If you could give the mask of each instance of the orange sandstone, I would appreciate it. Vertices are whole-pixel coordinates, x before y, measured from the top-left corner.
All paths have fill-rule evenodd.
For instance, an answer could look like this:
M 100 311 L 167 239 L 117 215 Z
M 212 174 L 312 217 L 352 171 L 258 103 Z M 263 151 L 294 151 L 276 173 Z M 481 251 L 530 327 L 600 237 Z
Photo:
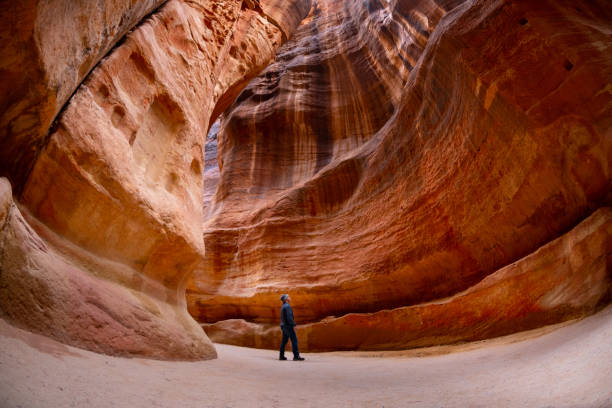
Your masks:
M 93 2 L 66 0 L 22 0 L 3 2 L 0 12 L 0 144 L 0 175 L 8 176 L 20 192 L 40 151 L 46 143 L 49 127 L 69 98 L 95 65 L 144 17 L 162 4 L 165 0 L 142 0 L 138 1 L 106 0 Z
M 0 177 L 0 193 L 0 315 L 14 323 L 73 345 L 107 353 L 185 359 L 214 358 L 214 347 L 186 308 L 218 342 L 276 348 L 279 293 L 292 293 L 303 346 L 309 350 L 403 348 L 491 337 L 591 313 L 610 299 L 611 111 L 610 9 L 605 1 L 399 0 L 237 0 L 101 1 L 96 7 L 80 2 L 25 0 L 0 10 L 0 56 Z
M 188 288 L 189 311 L 203 323 L 232 327 L 231 319 L 244 319 L 247 325 L 277 325 L 279 293 L 289 292 L 299 308 L 299 321 L 330 329 L 330 339 L 323 340 L 325 330 L 318 331 L 312 349 L 355 347 L 379 348 L 419 345 L 415 339 L 376 337 L 381 329 L 410 323 L 408 314 L 386 315 L 382 310 L 413 307 L 457 295 L 567 232 L 599 209 L 612 203 L 609 163 L 612 151 L 609 40 L 610 12 L 601 1 L 583 3 L 478 1 L 433 8 L 430 2 L 344 2 L 319 0 L 316 10 L 279 52 L 276 61 L 248 86 L 229 109 L 219 134 L 220 181 L 205 226 L 206 262 L 202 273 L 196 273 Z M 579 310 L 590 312 L 598 302 L 607 302 L 610 276 L 594 265 L 586 266 L 579 272 L 586 277 L 575 292 L 596 293 L 574 309 L 547 309 L 533 316 L 530 327 L 566 319 Z M 427 343 L 479 337 L 476 327 L 449 314 L 435 319 L 440 331 L 408 326 Z M 522 285 L 511 295 L 493 292 L 464 304 L 479 313 L 478 302 L 495 304 L 486 313 L 505 316 L 504 297 L 522 299 Z M 359 345 L 333 333 L 350 320 L 353 329 L 371 339 Z M 526 326 L 519 315 L 484 332 L 491 337 Z M 251 329 L 238 328 L 214 338 L 235 338 L 234 343 L 252 344 Z M 601 244 L 592 259 L 606 259 L 610 246 Z M 338 323 L 324 325 L 325 319 L 345 315 Z M 542 279 L 552 279 L 559 271 L 552 267 Z M 376 314 L 361 320 L 350 313 Z
M 185 282 L 194 271 L 201 269 L 204 256 L 202 202 L 203 141 L 216 106 L 223 103 L 225 96 L 239 90 L 271 60 L 283 37 L 277 21 L 271 23 L 264 11 L 249 9 L 239 0 L 191 1 L 171 0 L 139 25 L 83 82 L 59 117 L 26 182 L 19 200 L 24 217 L 16 210 L 7 230 L 2 262 L 2 314 L 15 323 L 77 346 L 110 353 L 186 359 L 213 358 L 216 351 L 202 330 L 187 313 L 185 303 Z M 288 36 L 297 24 L 281 20 Z M 30 241 L 42 242 L 41 247 L 31 248 Z
M 369 313 L 353 313 L 338 317 L 330 317 L 319 322 L 298 326 L 300 349 L 311 351 L 350 350 L 378 350 L 401 349 L 484 339 L 507 334 L 593 313 L 610 294 L 610 264 L 612 260 L 612 209 L 608 207 L 599 210 L 568 233 L 538 249 L 533 253 L 491 274 L 474 286 L 451 297 L 417 305 Z M 236 319 L 203 325 L 210 338 L 216 342 L 264 348 L 278 348 L 280 342 L 278 325 L 255 324 Z M 294 303 L 297 318 L 305 305 Z

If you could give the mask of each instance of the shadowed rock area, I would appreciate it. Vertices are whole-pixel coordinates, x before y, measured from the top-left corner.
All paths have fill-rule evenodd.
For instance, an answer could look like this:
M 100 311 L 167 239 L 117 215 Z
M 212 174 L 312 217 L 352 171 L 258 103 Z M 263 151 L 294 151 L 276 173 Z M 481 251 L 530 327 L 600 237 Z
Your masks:
M 0 16 L 0 316 L 9 323 L 74 346 L 106 354 L 192 360 L 215 358 L 214 342 L 261 348 L 278 348 L 279 294 L 291 293 L 303 351 L 394 350 L 481 340 L 583 317 L 604 308 L 612 298 L 612 200 L 610 170 L 612 155 L 611 51 L 612 11 L 606 1 L 396 0 L 236 0 L 100 1 L 28 0 L 4 6 Z

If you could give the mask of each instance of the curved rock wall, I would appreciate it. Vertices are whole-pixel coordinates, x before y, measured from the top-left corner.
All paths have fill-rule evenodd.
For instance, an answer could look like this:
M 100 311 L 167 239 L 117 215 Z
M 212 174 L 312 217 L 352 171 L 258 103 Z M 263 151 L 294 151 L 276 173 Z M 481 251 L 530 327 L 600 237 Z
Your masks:
M 177 296 L 177 291 L 140 275 L 125 265 L 86 251 L 45 227 L 24 208 L 12 202 L 10 183 L 3 177 L 0 181 L 0 272 L 0 316 L 15 324 L 52 337 L 65 343 L 108 354 L 145 356 L 156 358 L 202 359 L 215 357 L 216 351 L 195 321 L 187 314 L 183 306 L 167 299 Z M 106 279 L 111 273 L 116 279 Z
M 273 283 L 269 299 L 260 301 L 251 296 L 261 283 L 283 281 L 307 286 L 310 293 L 318 287 L 326 291 L 325 275 L 333 280 L 336 273 L 340 279 L 350 267 L 345 260 L 330 253 L 317 255 L 326 247 L 333 253 L 336 239 L 346 240 L 346 231 L 334 238 L 328 231 L 345 227 L 339 211 L 354 193 L 363 175 L 362 159 L 345 160 L 345 156 L 362 146 L 389 120 L 401 98 L 403 87 L 434 26 L 445 10 L 431 0 L 415 3 L 419 8 L 402 7 L 402 3 L 319 1 L 290 41 L 280 49 L 274 62 L 242 92 L 237 101 L 227 112 L 218 143 L 218 157 L 221 174 L 216 196 L 209 209 L 205 240 L 209 254 L 204 273 L 193 281 L 205 291 L 211 291 L 221 298 L 223 291 L 215 287 L 228 285 L 229 297 L 245 293 L 244 308 L 229 307 L 225 300 L 202 301 L 204 311 L 199 316 L 208 322 L 235 313 L 246 313 L 249 318 L 271 318 L 276 312 L 274 307 L 263 313 L 258 308 L 257 303 L 267 304 L 277 297 Z M 284 236 L 296 226 L 304 233 L 294 235 L 298 242 L 284 242 Z M 363 233 L 363 240 L 370 242 L 373 237 Z M 309 246 L 302 251 L 301 238 Z M 251 243 L 236 243 L 252 237 Z M 220 308 L 219 317 L 215 311 L 217 302 Z M 284 268 L 294 269 L 284 274 Z M 344 299 L 340 307 L 347 307 Z M 309 266 L 320 269 L 320 274 Z
M 212 358 L 215 349 L 185 309 L 185 281 L 196 270 L 201 269 L 204 256 L 202 202 L 203 143 L 214 110 L 228 94 L 236 93 L 269 62 L 285 35 L 263 10 L 237 0 L 194 1 L 171 0 L 133 31 L 85 80 L 60 116 L 34 166 L 19 200 L 22 212 L 15 211 L 15 220 L 7 224 L 1 255 L 1 313 L 12 321 L 75 345 L 110 353 L 143 355 L 161 358 Z M 306 12 L 309 2 L 299 7 L 287 2 L 289 9 L 304 10 L 304 14 L 282 22 L 289 35 Z M 44 249 L 24 244 L 31 240 L 44 242 Z M 16 225 L 30 225 L 20 232 Z M 29 290 L 44 285 L 45 291 Z
M 312 15 L 279 51 L 275 63 L 249 85 L 226 114 L 219 137 L 220 182 L 205 225 L 206 261 L 204 273 L 195 275 L 188 288 L 189 311 L 203 323 L 215 323 L 215 340 L 249 344 L 266 326 L 278 322 L 279 293 L 291 292 L 299 323 L 313 323 L 351 313 L 351 330 L 362 330 L 364 338 L 390 325 L 377 311 L 424 305 L 422 315 L 434 320 L 409 328 L 432 344 L 507 333 L 513 318 L 478 335 L 468 319 L 459 336 L 429 330 L 433 324 L 450 327 L 458 316 L 448 312 L 434 316 L 432 302 L 474 289 L 473 314 L 507 314 L 499 293 L 476 290 L 482 280 L 564 234 L 602 206 L 610 205 L 611 97 L 608 91 L 611 73 L 607 36 L 610 13 L 603 2 L 469 1 L 461 4 L 433 2 L 343 2 L 317 1 Z M 586 277 L 576 290 L 594 294 L 543 312 L 529 307 L 516 320 L 515 331 L 595 311 L 599 302 L 607 302 L 611 278 L 606 271 L 610 248 L 607 226 L 589 264 L 579 272 Z M 347 344 L 341 328 L 350 314 L 320 332 L 329 339 L 309 342 L 313 349 L 330 349 Z M 396 340 L 374 336 L 353 347 L 381 348 L 424 344 L 401 336 Z M 552 287 L 533 284 L 517 287 L 516 299 L 550 297 L 564 285 Z M 260 336 L 259 344 L 273 345 L 275 332 Z M 544 264 L 548 251 L 537 251 L 532 256 Z M 401 328 L 401 311 L 389 317 Z M 543 274 L 555 275 L 554 267 Z
M 401 348 L 487 338 L 591 313 L 610 300 L 611 111 L 610 10 L 605 1 L 393 0 L 203 0 L 67 2 L 27 0 L 0 9 L 0 109 L 0 175 L 9 177 L 13 185 L 0 178 L 0 317 L 73 345 L 107 353 L 185 359 L 214 358 L 214 347 L 186 309 L 200 321 L 215 341 L 262 347 L 277 347 L 279 293 L 291 292 L 304 350 Z M 221 128 L 212 125 L 221 116 Z
M 339 317 L 329 317 L 318 322 L 297 326 L 300 349 L 313 351 L 401 349 L 479 340 L 526 330 L 593 313 L 601 303 L 609 300 L 611 263 L 612 209 L 607 207 L 597 211 L 571 231 L 527 256 L 497 271 L 470 288 L 451 297 L 426 303 L 370 313 L 352 313 Z M 251 323 L 241 319 L 231 319 L 203 325 L 210 338 L 216 342 L 253 347 L 278 349 L 280 342 L 278 325 Z M 301 305 L 297 305 L 295 313 L 301 313 Z
M 91 1 L 54 0 L 48 1 L 24 0 L 15 2 L 3 2 L 0 12 L 0 97 L 0 176 L 8 176 L 17 190 L 21 191 L 39 153 L 45 144 L 49 127 L 68 99 L 89 72 L 123 36 L 149 13 L 162 4 L 166 0 L 147 0 L 133 1 L 115 0 Z

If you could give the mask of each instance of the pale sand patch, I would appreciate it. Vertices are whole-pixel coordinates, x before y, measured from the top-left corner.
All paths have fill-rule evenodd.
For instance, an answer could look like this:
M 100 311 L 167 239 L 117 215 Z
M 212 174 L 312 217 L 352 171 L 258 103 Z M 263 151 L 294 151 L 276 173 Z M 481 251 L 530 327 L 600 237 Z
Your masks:
M 218 360 L 199 362 L 174 362 L 110 357 L 62 345 L 52 340 L 20 330 L 0 321 L 0 408 L 71 407 L 181 407 L 447 407 L 612 407 L 612 305 L 597 314 L 571 324 L 542 329 L 482 342 L 401 352 L 375 353 L 333 353 L 307 354 L 305 362 L 277 361 L 277 352 L 218 345 Z

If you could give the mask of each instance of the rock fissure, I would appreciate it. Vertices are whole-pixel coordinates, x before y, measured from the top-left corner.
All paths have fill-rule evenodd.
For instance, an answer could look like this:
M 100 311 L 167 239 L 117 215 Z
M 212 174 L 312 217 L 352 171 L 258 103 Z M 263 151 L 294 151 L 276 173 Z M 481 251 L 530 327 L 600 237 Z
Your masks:
M 38 154 L 46 145 L 51 135 L 56 132 L 59 125 L 59 119 L 75 94 L 76 94 L 91 72 L 96 69 L 103 60 L 114 52 L 125 40 L 130 33 L 139 26 L 145 23 L 163 7 L 168 0 L 162 0 L 160 4 L 137 22 L 128 28 L 127 31 L 112 44 L 111 48 L 106 51 L 103 55 L 98 58 L 98 62 L 81 75 L 80 81 L 76 84 L 74 89 L 71 94 L 67 97 L 65 102 L 51 119 L 51 123 L 42 144 L 39 149 Z M 30 168 L 26 175 L 25 179 L 27 180 L 32 169 Z M 36 159 L 32 162 L 35 163 Z
M 282 34 L 282 42 L 284 43 L 288 40 L 289 36 L 288 36 L 286 31 L 274 18 L 267 14 L 265 12 L 262 8 L 259 0 L 243 0 L 243 4 L 248 8 L 257 12 L 269 22 L 277 28 Z

